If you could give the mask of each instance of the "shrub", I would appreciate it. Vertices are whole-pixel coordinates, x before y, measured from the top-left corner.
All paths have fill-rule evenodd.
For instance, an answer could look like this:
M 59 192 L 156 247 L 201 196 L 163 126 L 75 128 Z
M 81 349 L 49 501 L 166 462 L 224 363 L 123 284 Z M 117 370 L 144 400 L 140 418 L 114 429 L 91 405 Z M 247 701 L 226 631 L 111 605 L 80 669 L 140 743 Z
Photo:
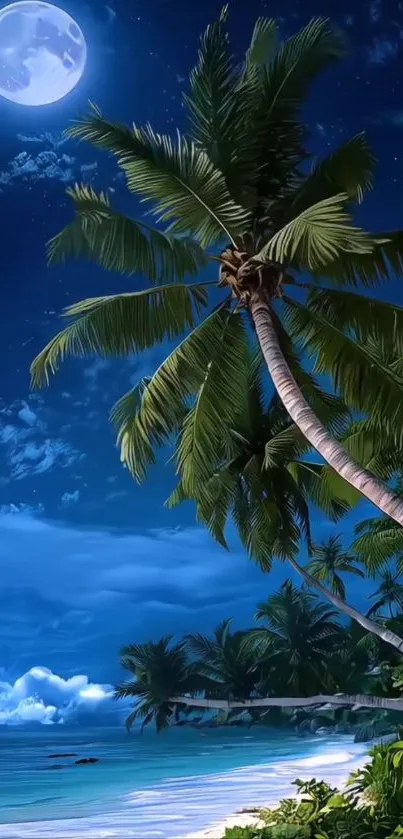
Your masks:
M 294 781 L 298 791 L 298 799 L 283 799 L 278 808 L 260 812 L 265 825 L 261 827 L 233 828 L 225 832 L 225 839 L 403 839 L 403 740 L 392 744 L 375 746 L 370 752 L 371 761 L 351 776 L 346 791 L 342 793 L 323 782 L 313 779 L 307 782 L 299 780 Z

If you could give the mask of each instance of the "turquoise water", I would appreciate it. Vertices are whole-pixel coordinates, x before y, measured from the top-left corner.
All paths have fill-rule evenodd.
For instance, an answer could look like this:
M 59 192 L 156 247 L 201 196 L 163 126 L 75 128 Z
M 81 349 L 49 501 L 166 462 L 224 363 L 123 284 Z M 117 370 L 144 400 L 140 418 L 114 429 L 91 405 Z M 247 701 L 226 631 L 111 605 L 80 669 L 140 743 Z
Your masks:
M 244 806 L 274 802 L 292 791 L 291 781 L 296 777 L 324 777 L 336 783 L 364 759 L 365 746 L 354 745 L 350 737 L 304 737 L 266 729 L 224 729 L 201 731 L 190 729 L 172 729 L 158 736 L 151 730 L 141 736 L 137 731 L 128 736 L 123 728 L 71 729 L 50 726 L 37 731 L 7 728 L 0 729 L 0 838 L 34 837 L 125 837 L 134 836 L 171 839 L 204 829 Z M 76 752 L 79 757 L 97 757 L 101 760 L 95 765 L 76 766 L 68 759 L 49 760 L 49 754 L 57 752 Z M 63 765 L 61 769 L 49 768 L 56 764 Z

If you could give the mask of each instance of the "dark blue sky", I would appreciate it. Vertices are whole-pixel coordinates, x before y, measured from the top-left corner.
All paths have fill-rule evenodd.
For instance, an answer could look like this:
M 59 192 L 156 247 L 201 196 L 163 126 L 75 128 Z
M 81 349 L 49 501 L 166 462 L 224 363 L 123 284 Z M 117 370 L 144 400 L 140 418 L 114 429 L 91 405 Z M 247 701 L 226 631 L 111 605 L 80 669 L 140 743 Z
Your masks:
M 242 554 L 234 538 L 231 556 L 215 546 L 203 530 L 196 528 L 191 507 L 168 513 L 162 505 L 173 483 L 172 471 L 160 464 L 143 487 L 137 487 L 122 468 L 107 415 L 114 400 L 143 374 L 152 371 L 164 353 L 164 347 L 126 362 L 68 362 L 46 392 L 30 394 L 28 370 L 31 359 L 58 328 L 56 314 L 67 304 L 83 297 L 130 289 L 129 281 L 87 265 L 75 264 L 49 269 L 45 261 L 45 242 L 71 218 L 71 208 L 64 195 L 67 183 L 85 179 L 100 189 L 109 189 L 118 207 L 129 213 L 137 209 L 125 191 L 112 160 L 86 145 L 60 142 L 60 132 L 94 100 L 111 119 L 141 123 L 149 120 L 161 132 L 185 127 L 181 94 L 195 59 L 199 32 L 219 13 L 222 4 L 216 0 L 200 3 L 176 0 L 111 0 L 109 6 L 68 1 L 60 4 L 81 24 L 90 52 L 85 76 L 74 92 L 60 103 L 36 109 L 18 106 L 0 99 L 1 142 L 0 159 L 1 274 L 3 287 L 0 336 L 2 365 L 0 423 L 0 602 L 1 611 L 0 664 L 11 681 L 37 663 L 65 676 L 84 673 L 94 680 L 113 680 L 117 675 L 117 649 L 128 640 L 211 627 L 226 615 L 234 615 L 238 624 L 250 622 L 254 604 L 280 582 L 282 570 L 266 579 Z M 386 0 L 356 4 L 344 1 L 331 4 L 328 14 L 347 31 L 352 53 L 343 66 L 329 72 L 313 92 L 306 114 L 312 133 L 312 148 L 321 155 L 357 130 L 367 129 L 379 161 L 376 189 L 360 212 L 360 221 L 372 229 L 402 226 L 403 147 L 403 3 Z M 284 2 L 280 4 L 235 0 L 230 5 L 230 22 L 234 51 L 241 55 L 257 15 L 280 16 L 284 34 L 290 34 L 312 16 L 324 13 L 322 2 Z M 330 527 L 317 519 L 316 538 L 324 538 Z M 347 541 L 353 520 L 341 525 Z M 402 302 L 398 284 L 392 294 Z

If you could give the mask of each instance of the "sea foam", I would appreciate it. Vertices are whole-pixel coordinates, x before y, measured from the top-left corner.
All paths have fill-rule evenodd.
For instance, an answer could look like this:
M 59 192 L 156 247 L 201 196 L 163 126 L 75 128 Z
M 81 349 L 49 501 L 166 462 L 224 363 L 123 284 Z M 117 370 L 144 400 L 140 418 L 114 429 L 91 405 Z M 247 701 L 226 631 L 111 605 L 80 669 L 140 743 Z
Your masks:
M 366 747 L 361 744 L 353 744 L 351 738 L 340 737 L 317 744 L 318 752 L 310 756 L 303 755 L 288 759 L 275 759 L 264 764 L 244 766 L 230 771 L 199 776 L 168 778 L 154 787 L 139 790 L 123 797 L 115 809 L 89 817 L 30 822 L 8 825 L 0 825 L 0 839 L 70 839 L 131 839 L 137 835 L 145 839 L 176 839 L 205 829 L 214 823 L 218 823 L 238 810 L 247 807 L 273 805 L 283 797 L 294 794 L 295 789 L 291 782 L 297 777 L 308 779 L 315 777 L 323 779 L 335 786 L 340 786 L 346 779 L 350 772 L 363 764 L 366 758 Z

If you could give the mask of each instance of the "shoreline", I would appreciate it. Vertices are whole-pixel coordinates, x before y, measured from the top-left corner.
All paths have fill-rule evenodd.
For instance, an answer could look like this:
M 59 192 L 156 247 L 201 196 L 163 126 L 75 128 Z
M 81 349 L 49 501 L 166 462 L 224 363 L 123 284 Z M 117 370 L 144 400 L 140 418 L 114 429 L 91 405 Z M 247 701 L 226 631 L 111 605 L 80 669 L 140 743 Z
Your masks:
M 217 822 L 202 830 L 186 834 L 182 839 L 223 839 L 226 828 L 242 827 L 263 827 L 264 823 L 260 818 L 259 814 L 261 810 L 270 809 L 275 809 L 279 801 L 266 804 L 251 805 L 234 812 Z M 329 766 L 329 771 L 322 769 L 320 773 L 320 779 L 328 783 L 342 791 L 350 775 L 353 771 L 362 767 L 368 761 L 368 753 L 365 752 L 350 763 L 347 772 L 339 768 L 339 773 L 333 775 L 333 771 Z M 283 798 L 289 798 L 298 799 L 298 795 L 290 795 Z
M 295 798 L 297 790 L 291 784 L 298 777 L 308 780 L 314 777 L 328 781 L 332 786 L 340 788 L 352 771 L 367 761 L 369 744 L 354 744 L 350 736 L 337 735 L 337 738 L 314 738 L 301 753 L 296 740 L 293 744 L 296 749 L 278 753 L 278 743 L 268 741 L 264 748 L 264 762 L 259 742 L 247 735 L 238 745 L 238 760 L 240 746 L 250 760 L 233 768 L 218 767 L 216 762 L 209 764 L 217 770 L 195 776 L 188 773 L 166 777 L 163 782 L 134 790 L 108 802 L 108 806 L 99 810 L 100 801 L 99 796 L 97 810 L 85 816 L 78 814 L 53 818 L 40 814 L 39 819 L 0 824 L 0 837 L 6 839 L 53 839 L 56 835 L 62 839 L 106 839 L 110 837 L 126 839 L 142 829 L 145 836 L 169 839 L 221 839 L 227 827 L 254 825 L 260 820 L 258 811 L 274 807 L 283 798 Z M 200 745 L 197 753 L 222 756 L 223 743 L 212 743 Z

